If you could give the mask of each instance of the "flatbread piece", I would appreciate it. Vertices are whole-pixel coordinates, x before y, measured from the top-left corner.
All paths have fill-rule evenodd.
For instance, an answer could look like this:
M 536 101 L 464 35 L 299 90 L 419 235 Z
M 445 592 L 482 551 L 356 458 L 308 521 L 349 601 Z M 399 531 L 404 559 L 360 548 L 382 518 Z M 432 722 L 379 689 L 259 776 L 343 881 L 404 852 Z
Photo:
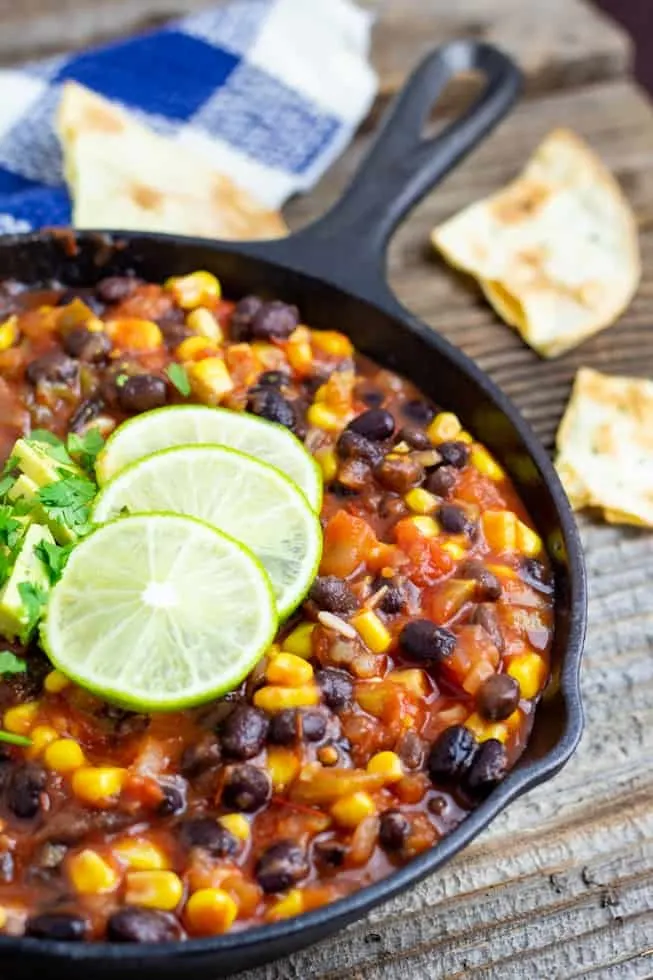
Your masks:
M 600 508 L 608 522 L 653 526 L 653 382 L 646 379 L 605 375 L 588 368 L 581 368 L 577 373 L 570 401 L 558 431 L 556 467 L 574 510 L 587 506 Z
M 175 141 L 153 132 L 115 104 L 74 82 L 68 82 L 64 87 L 57 114 L 56 127 L 63 148 L 65 173 L 73 201 L 73 224 L 80 228 L 122 229 L 187 234 L 210 238 L 238 240 L 276 238 L 287 234 L 287 228 L 280 214 L 263 207 L 229 178 L 215 171 L 212 166 Z
M 642 276 L 636 220 L 616 180 L 587 144 L 569 130 L 560 129 L 551 133 L 536 151 L 520 176 L 504 190 L 469 207 L 433 231 L 432 242 L 451 265 L 473 275 L 500 316 L 519 331 L 525 341 L 544 357 L 558 356 L 614 322 L 628 305 Z

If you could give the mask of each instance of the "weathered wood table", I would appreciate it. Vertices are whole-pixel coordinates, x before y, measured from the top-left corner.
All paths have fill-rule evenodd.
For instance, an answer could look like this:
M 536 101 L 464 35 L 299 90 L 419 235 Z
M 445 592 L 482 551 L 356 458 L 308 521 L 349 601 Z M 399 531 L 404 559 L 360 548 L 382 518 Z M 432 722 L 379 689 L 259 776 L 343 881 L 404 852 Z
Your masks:
M 585 364 L 609 371 L 653 375 L 653 112 L 645 96 L 631 83 L 629 45 L 619 31 L 579 0 L 390 0 L 382 5 L 375 41 L 375 61 L 382 78 L 381 102 L 396 89 L 420 54 L 440 41 L 461 34 L 489 38 L 517 55 L 527 74 L 526 97 L 498 132 L 412 215 L 393 241 L 389 260 L 392 285 L 408 307 L 474 357 L 516 401 L 549 449 L 577 366 Z M 279 963 L 242 976 L 248 980 L 337 980 L 472 978 L 476 980 L 559 980 L 590 976 L 599 980 L 653 978 L 653 533 L 598 525 L 581 519 L 590 577 L 591 625 L 582 673 L 588 725 L 579 753 L 555 780 L 520 800 L 451 865 L 403 897 L 384 906 L 334 939 Z M 617 326 L 552 364 L 543 362 L 503 326 L 470 288 L 435 260 L 428 250 L 428 232 L 435 223 L 512 177 L 536 143 L 551 127 L 568 124 L 590 140 L 622 182 L 639 218 L 645 273 L 639 296 Z M 0 0 L 0 60 L 9 61 L 124 32 L 204 4 L 193 0 Z M 364 132 L 314 193 L 288 208 L 290 224 L 297 227 L 323 210 L 347 180 L 370 137 Z M 465 95 L 462 85 L 449 94 L 453 103 Z

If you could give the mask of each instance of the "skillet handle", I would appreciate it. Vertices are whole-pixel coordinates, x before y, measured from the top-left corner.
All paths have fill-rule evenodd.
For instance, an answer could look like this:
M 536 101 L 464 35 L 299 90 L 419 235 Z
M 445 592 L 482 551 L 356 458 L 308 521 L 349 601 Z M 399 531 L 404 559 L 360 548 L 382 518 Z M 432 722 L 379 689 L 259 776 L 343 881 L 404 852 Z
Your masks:
M 344 196 L 320 219 L 286 239 L 259 245 L 252 243 L 247 249 L 288 264 L 300 271 L 314 274 L 371 300 L 384 284 L 385 251 L 390 236 L 402 219 L 508 112 L 521 88 L 521 72 L 507 56 L 494 47 L 473 41 L 459 40 L 439 48 L 420 64 L 385 115 L 379 133 Z M 423 140 L 421 133 L 433 107 L 449 81 L 460 72 L 480 72 L 486 78 L 483 90 L 471 107 L 435 137 Z

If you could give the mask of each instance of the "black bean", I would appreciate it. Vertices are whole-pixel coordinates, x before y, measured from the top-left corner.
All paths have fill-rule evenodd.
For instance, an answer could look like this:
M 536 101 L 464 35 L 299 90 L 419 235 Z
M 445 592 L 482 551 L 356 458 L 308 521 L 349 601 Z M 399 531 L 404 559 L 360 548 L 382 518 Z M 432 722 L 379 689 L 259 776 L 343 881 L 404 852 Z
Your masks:
M 497 739 L 490 739 L 483 743 L 474 757 L 473 761 L 464 778 L 464 789 L 472 797 L 479 800 L 486 798 L 505 776 L 508 768 L 508 762 L 505 747 Z
M 445 532 L 455 534 L 464 534 L 470 537 L 476 532 L 477 526 L 475 522 L 470 519 L 463 508 L 455 504 L 442 504 L 438 510 L 437 517 L 442 528 Z
M 425 485 L 426 489 L 430 492 L 444 499 L 448 498 L 455 487 L 457 482 L 457 478 L 455 468 L 448 466 L 441 466 L 428 474 Z
M 389 809 L 382 814 L 380 820 L 379 838 L 381 845 L 385 850 L 392 851 L 398 851 L 404 846 L 410 832 L 410 824 L 407 818 L 397 809 Z
M 476 598 L 481 601 L 496 601 L 502 596 L 502 586 L 500 581 L 496 575 L 492 572 L 479 560 L 470 559 L 463 564 L 459 570 L 459 574 L 468 579 L 474 579 L 476 582 Z
M 270 742 L 274 744 L 285 745 L 291 744 L 297 740 L 299 736 L 298 727 L 298 713 L 296 709 L 284 709 L 275 714 L 270 721 L 268 737 Z
M 489 636 L 499 652 L 503 652 L 505 646 L 505 642 L 497 613 L 493 604 L 479 604 L 473 612 L 471 619 L 471 623 L 482 627 Z
M 25 934 L 31 937 L 59 941 L 82 941 L 86 936 L 88 925 L 87 921 L 80 916 L 62 912 L 52 912 L 32 916 L 27 919 L 25 927 Z
M 72 329 L 65 334 L 62 342 L 65 352 L 72 357 L 88 363 L 96 363 L 104 360 L 112 348 L 111 339 L 102 331 L 93 331 L 81 326 Z
M 253 338 L 262 340 L 275 339 L 286 339 L 295 329 L 299 323 L 299 311 L 296 307 L 277 300 L 263 304 L 254 315 L 251 321 L 251 334 Z
M 134 277 L 120 276 L 112 276 L 101 279 L 95 286 L 95 292 L 98 298 L 103 302 L 109 304 L 121 302 L 133 294 L 138 287 L 140 281 Z
M 181 812 L 185 809 L 185 798 L 181 789 L 176 786 L 170 785 L 162 786 L 163 794 L 163 798 L 156 808 L 156 812 L 158 816 L 165 817 L 175 815 Z
M 30 362 L 26 369 L 26 377 L 29 383 L 35 386 L 39 383 L 72 385 L 77 381 L 79 368 L 77 363 L 60 351 L 52 351 Z
M 313 848 L 313 855 L 316 862 L 329 868 L 339 868 L 343 866 L 347 855 L 347 847 L 343 844 L 333 839 L 315 841 Z
M 281 892 L 296 884 L 308 875 L 309 867 L 305 850 L 301 846 L 290 840 L 277 842 L 266 849 L 257 861 L 255 869 L 256 878 L 263 891 L 267 893 Z
M 463 442 L 453 441 L 446 441 L 437 445 L 437 450 L 442 458 L 443 464 L 451 466 L 457 469 L 463 469 L 467 464 L 469 460 L 470 452 L 469 446 Z
M 437 626 L 428 619 L 417 619 L 405 624 L 399 636 L 399 643 L 405 654 L 419 661 L 430 661 L 441 662 L 453 654 L 456 644 L 456 635 L 446 628 Z
M 186 338 L 193 335 L 193 331 L 188 328 L 185 321 L 185 315 L 184 311 L 176 307 L 172 307 L 164 316 L 157 318 L 156 322 L 160 329 L 166 346 L 168 350 L 173 350 Z
M 384 409 L 379 408 L 366 410 L 350 422 L 347 427 L 348 431 L 354 432 L 372 441 L 378 442 L 389 438 L 393 435 L 395 427 L 395 421 L 391 413 Z
M 323 713 L 317 710 L 305 710 L 300 712 L 299 725 L 302 739 L 309 742 L 315 742 L 319 741 L 325 736 L 327 724 L 326 719 Z
M 188 849 L 197 848 L 204 850 L 217 857 L 231 857 L 239 851 L 239 841 L 234 835 L 214 819 L 207 817 L 200 817 L 182 821 L 179 827 L 179 839 L 182 845 Z
M 290 380 L 289 375 L 285 372 L 277 370 L 271 370 L 262 373 L 259 377 L 257 382 L 259 386 L 278 388 L 288 385 Z
M 141 943 L 153 943 L 171 941 L 180 938 L 181 932 L 178 922 L 174 916 L 160 911 L 132 906 L 125 906 L 112 914 L 109 918 L 107 924 L 107 939 L 114 942 Z
M 387 489 L 403 494 L 412 488 L 419 485 L 424 480 L 425 474 L 423 466 L 416 460 L 407 455 L 393 458 L 387 457 L 382 462 L 375 470 L 375 475 L 381 484 Z
M 415 425 L 409 425 L 402 427 L 397 435 L 397 442 L 404 442 L 416 450 L 426 450 L 432 448 L 431 441 L 424 430 Z
M 386 591 L 378 604 L 380 609 L 384 612 L 391 615 L 401 612 L 405 604 L 407 597 L 405 588 L 400 582 L 380 576 L 375 579 L 373 586 L 375 592 L 385 587 Z
M 520 696 L 520 687 L 518 681 L 507 674 L 493 674 L 484 681 L 476 695 L 476 704 L 478 713 L 484 718 L 493 722 L 506 720 L 518 707 Z
M 359 607 L 360 603 L 345 581 L 335 576 L 323 576 L 316 578 L 309 593 L 309 597 L 319 609 L 340 615 L 349 615 Z
M 92 397 L 81 402 L 71 417 L 68 426 L 69 432 L 78 432 L 83 429 L 100 414 L 104 406 L 102 399 L 96 397 Z
M 292 430 L 296 427 L 297 421 L 293 407 L 278 391 L 272 388 L 264 387 L 250 389 L 247 402 L 247 410 L 257 416 L 282 425 Z
M 241 760 L 246 760 L 255 756 L 263 749 L 268 732 L 269 722 L 267 715 L 258 709 L 247 704 L 243 704 L 236 707 L 226 720 L 222 728 L 221 737 L 223 751 L 229 756 Z
M 234 341 L 244 341 L 252 339 L 252 323 L 255 316 L 263 306 L 263 300 L 259 297 L 251 295 L 245 297 L 238 302 L 232 314 L 230 324 L 230 338 Z
M 373 466 L 379 465 L 384 457 L 382 448 L 364 436 L 350 429 L 345 429 L 340 435 L 336 444 L 336 449 L 339 457 L 344 460 L 353 459 L 361 459 Z
M 471 765 L 478 748 L 477 741 L 471 732 L 463 726 L 457 725 L 448 728 L 439 735 L 432 747 L 428 761 L 428 768 L 431 779 L 436 783 L 449 784 L 453 785 L 458 783 Z
M 435 410 L 425 400 L 416 398 L 406 401 L 401 407 L 402 414 L 412 421 L 424 426 L 429 424 L 435 416 Z
M 180 768 L 182 775 L 189 779 L 195 779 L 210 770 L 215 769 L 221 764 L 221 745 L 212 738 L 207 737 L 195 744 L 188 746 L 184 751 L 181 757 Z
M 46 784 L 46 771 L 38 765 L 27 764 L 14 770 L 8 783 L 6 801 L 9 808 L 18 818 L 29 819 L 35 817 L 42 808 L 42 794 Z
M 524 582 L 536 590 L 550 595 L 553 591 L 553 585 L 551 580 L 551 576 L 545 565 L 536 559 L 532 558 L 522 558 L 519 567 L 519 574 Z
M 321 690 L 324 701 L 328 707 L 335 711 L 340 711 L 351 703 L 353 696 L 353 683 L 351 677 L 345 671 L 335 668 L 328 667 L 317 671 L 316 680 Z
M 225 807 L 238 811 L 247 812 L 253 812 L 265 805 L 271 794 L 271 786 L 270 779 L 266 772 L 252 765 L 246 763 L 232 767 L 227 772 L 223 789 L 222 801 Z
M 397 745 L 396 750 L 405 768 L 412 770 L 416 770 L 421 768 L 424 761 L 426 750 L 426 745 L 423 739 L 412 729 L 408 729 L 401 737 Z
M 328 491 L 338 498 L 343 499 L 353 497 L 358 495 L 360 491 L 356 489 L 347 486 L 337 480 L 336 480 L 328 485 Z
M 442 816 L 448 808 L 448 802 L 446 797 L 441 795 L 434 795 L 428 800 L 427 807 L 430 812 L 437 816 Z
M 126 413 L 135 414 L 152 410 L 164 406 L 167 401 L 167 385 L 164 379 L 152 374 L 137 374 L 128 378 L 118 389 L 118 401 L 121 409 Z
M 363 491 L 369 483 L 370 479 L 370 469 L 369 464 L 360 459 L 350 459 L 342 462 L 338 469 L 338 480 L 340 484 L 359 492 Z

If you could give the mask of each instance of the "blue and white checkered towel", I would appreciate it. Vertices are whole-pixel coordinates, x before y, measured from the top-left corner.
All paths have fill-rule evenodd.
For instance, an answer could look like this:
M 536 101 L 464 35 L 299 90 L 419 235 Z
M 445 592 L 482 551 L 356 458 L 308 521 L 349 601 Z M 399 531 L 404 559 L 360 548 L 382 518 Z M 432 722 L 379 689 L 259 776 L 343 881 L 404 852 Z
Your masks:
M 173 22 L 162 29 L 92 50 L 0 71 L 0 234 L 71 222 L 71 209 L 63 178 L 61 155 L 52 122 L 62 83 L 72 79 L 123 105 L 157 131 L 172 136 L 204 156 L 262 203 L 276 208 L 292 195 L 310 189 L 346 145 L 370 108 L 376 89 L 376 77 L 368 62 L 371 17 L 348 0 L 236 0 L 228 5 Z

